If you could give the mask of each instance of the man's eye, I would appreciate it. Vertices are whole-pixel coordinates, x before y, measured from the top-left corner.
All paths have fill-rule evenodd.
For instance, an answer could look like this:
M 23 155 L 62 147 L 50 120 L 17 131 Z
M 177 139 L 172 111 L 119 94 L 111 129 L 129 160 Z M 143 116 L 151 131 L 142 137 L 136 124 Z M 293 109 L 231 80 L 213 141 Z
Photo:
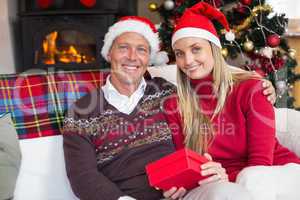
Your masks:
M 148 51 L 144 48 L 141 47 L 137 49 L 138 51 L 142 52 L 146 52 Z
M 137 52 L 146 53 L 149 51 L 147 49 L 143 47 L 140 47 L 136 49 L 139 51 Z
M 119 49 L 128 49 L 128 46 L 126 45 L 121 45 L 120 44 Z

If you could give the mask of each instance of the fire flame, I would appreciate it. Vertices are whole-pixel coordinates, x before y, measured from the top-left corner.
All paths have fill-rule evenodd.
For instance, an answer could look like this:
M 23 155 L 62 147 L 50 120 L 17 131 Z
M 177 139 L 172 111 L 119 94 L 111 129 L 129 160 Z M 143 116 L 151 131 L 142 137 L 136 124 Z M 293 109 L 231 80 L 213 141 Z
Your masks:
M 71 63 L 83 63 L 85 64 L 96 61 L 94 57 L 90 55 L 84 55 L 84 54 L 79 52 L 79 51 L 75 46 L 71 45 L 67 47 L 63 47 L 66 49 L 59 50 L 57 47 L 57 43 L 58 33 L 59 32 L 55 31 L 46 36 L 46 37 L 43 41 L 42 47 L 44 56 L 43 57 L 43 63 L 51 65 L 52 64 L 57 64 L 58 62 L 66 64 Z

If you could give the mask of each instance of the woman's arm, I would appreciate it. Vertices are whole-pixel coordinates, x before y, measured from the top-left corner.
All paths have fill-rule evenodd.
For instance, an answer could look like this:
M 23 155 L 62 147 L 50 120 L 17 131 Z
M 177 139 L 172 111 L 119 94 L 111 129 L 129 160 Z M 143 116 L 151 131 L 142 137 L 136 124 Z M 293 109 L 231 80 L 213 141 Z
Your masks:
M 251 81 L 254 83 L 251 88 L 247 93 L 246 98 L 245 112 L 246 122 L 247 140 L 248 156 L 248 166 L 263 165 L 272 165 L 275 145 L 275 118 L 274 111 L 273 107 L 263 94 L 261 85 L 261 81 Z

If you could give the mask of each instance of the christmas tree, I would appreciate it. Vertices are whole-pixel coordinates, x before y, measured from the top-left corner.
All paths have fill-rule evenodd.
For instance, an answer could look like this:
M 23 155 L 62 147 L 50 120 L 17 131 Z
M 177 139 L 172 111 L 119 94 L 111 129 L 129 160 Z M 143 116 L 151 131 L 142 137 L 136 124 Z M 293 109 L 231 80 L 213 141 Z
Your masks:
M 289 48 L 287 41 L 284 35 L 288 21 L 284 14 L 280 14 L 273 12 L 272 7 L 266 4 L 264 0 L 203 0 L 221 10 L 225 15 L 231 27 L 230 27 L 235 36 L 234 41 L 229 41 L 225 39 L 225 30 L 218 22 L 214 22 L 221 39 L 222 47 L 222 54 L 229 64 L 233 64 L 247 70 L 254 70 L 270 80 L 276 89 L 277 97 L 276 107 L 284 107 L 293 108 L 293 97 L 290 95 L 292 87 L 296 77 L 293 71 L 297 64 L 295 57 L 295 50 Z M 171 38 L 175 23 L 183 13 L 185 9 L 190 7 L 199 2 L 199 0 L 165 0 L 161 6 L 157 6 L 153 3 L 149 4 L 149 9 L 153 11 L 158 11 L 162 19 L 162 22 L 159 29 L 159 34 L 163 43 L 162 49 L 168 52 L 171 62 L 174 61 L 174 55 L 171 48 Z

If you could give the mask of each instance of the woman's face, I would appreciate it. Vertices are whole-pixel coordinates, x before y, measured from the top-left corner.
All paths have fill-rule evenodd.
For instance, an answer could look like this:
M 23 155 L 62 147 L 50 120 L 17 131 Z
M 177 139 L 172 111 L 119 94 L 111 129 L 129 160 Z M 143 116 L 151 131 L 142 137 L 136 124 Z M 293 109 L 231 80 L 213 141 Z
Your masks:
M 176 59 L 176 63 L 179 68 L 191 79 L 200 79 L 205 77 L 211 73 L 214 65 L 214 61 L 210 44 L 207 40 L 195 37 L 187 37 L 178 40 L 175 42 L 173 47 Z

